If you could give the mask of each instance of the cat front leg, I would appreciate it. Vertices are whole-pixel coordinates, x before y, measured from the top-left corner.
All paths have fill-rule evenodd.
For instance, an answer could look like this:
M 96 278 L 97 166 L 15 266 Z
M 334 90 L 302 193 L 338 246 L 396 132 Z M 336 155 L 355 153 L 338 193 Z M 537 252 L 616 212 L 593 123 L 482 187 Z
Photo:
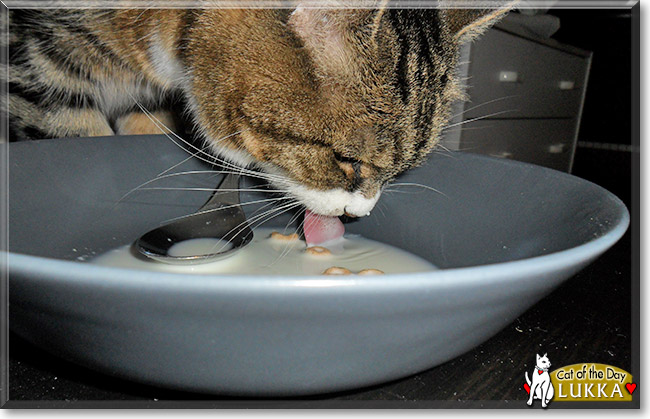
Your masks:
M 533 383 L 533 384 L 530 389 L 529 398 L 527 402 L 528 407 L 529 406 L 532 406 L 533 402 L 538 386 L 538 384 Z
M 553 399 L 554 395 L 554 387 L 552 383 L 550 381 L 549 383 L 549 387 L 547 393 L 547 402 L 549 402 Z
M 542 409 L 547 407 L 547 394 L 548 390 L 546 385 L 545 384 L 547 383 L 543 383 L 543 384 L 539 386 L 540 390 L 540 397 Z
M 172 112 L 163 110 L 159 110 L 147 115 L 141 112 L 133 112 L 122 116 L 117 119 L 115 123 L 115 130 L 117 135 L 136 135 L 159 134 L 167 134 L 176 130 L 176 123 Z
M 108 136 L 113 135 L 114 132 L 104 114 L 93 108 L 71 108 L 66 106 L 55 104 L 48 107 L 44 107 L 28 101 L 15 92 L 10 92 L 8 100 L 10 115 L 10 141 L 50 138 L 81 137 Z
M 554 395 L 554 388 L 549 378 L 549 381 L 547 382 L 546 389 L 543 401 L 547 402 L 545 403 L 547 404 L 553 399 Z M 545 407 L 544 405 L 543 403 L 543 407 Z

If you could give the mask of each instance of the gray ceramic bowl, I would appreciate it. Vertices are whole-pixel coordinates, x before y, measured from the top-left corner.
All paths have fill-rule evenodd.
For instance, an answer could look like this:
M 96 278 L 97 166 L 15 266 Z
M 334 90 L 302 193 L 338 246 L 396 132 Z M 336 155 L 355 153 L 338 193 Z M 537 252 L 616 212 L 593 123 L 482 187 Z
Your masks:
M 202 276 L 156 273 L 98 266 L 86 263 L 87 258 L 131 241 L 163 220 L 191 212 L 206 200 L 208 191 L 141 190 L 116 203 L 126 192 L 186 158 L 186 153 L 161 136 L 62 140 L 12 144 L 10 148 L 10 328 L 28 340 L 56 354 L 99 371 L 137 381 L 184 390 L 239 395 L 299 395 L 347 389 L 402 377 L 434 366 L 463 353 L 487 339 L 615 243 L 628 228 L 629 214 L 619 199 L 594 184 L 566 174 L 526 164 L 467 154 L 434 154 L 426 165 L 410 172 L 398 181 L 428 184 L 442 193 L 415 187 L 401 187 L 402 193 L 385 193 L 373 215 L 348 224 L 346 230 L 392 244 L 428 259 L 442 270 L 424 273 L 347 278 L 319 283 L 320 277 Z M 215 186 L 217 177 L 173 176 L 157 182 L 155 186 Z M 174 170 L 206 169 L 195 158 Z M 244 201 L 259 198 L 254 194 L 244 194 Z M 276 225 L 285 225 L 289 218 L 280 218 Z

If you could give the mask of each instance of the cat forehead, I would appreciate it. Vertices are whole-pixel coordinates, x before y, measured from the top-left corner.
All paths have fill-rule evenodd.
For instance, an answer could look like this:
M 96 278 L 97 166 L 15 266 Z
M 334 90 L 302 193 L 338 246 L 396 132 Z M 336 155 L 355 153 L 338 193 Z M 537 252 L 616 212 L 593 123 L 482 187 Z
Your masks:
M 417 10 L 405 9 L 323 9 L 298 7 L 289 15 L 288 26 L 303 43 L 305 47 L 320 63 L 339 71 L 361 62 L 360 58 L 366 57 L 376 64 L 378 56 L 386 56 L 386 52 L 391 50 L 390 46 L 417 48 L 422 54 L 429 55 L 423 49 L 435 50 L 441 54 L 452 51 L 448 48 L 437 48 L 441 42 L 449 44 L 454 42 L 438 10 L 432 9 Z M 400 48 L 391 48 L 398 52 Z

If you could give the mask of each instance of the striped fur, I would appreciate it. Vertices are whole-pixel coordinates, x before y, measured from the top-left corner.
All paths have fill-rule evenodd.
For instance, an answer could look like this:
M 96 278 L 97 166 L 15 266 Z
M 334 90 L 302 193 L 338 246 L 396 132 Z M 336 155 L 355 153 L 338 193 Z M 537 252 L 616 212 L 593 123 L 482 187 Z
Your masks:
M 175 10 L 11 10 L 10 15 L 10 51 L 9 90 L 10 140 L 156 132 L 158 128 L 139 113 L 138 103 L 171 123 L 168 108 L 185 114 L 192 122 L 194 131 L 214 152 L 243 164 L 252 164 L 289 179 L 284 186 L 299 185 L 308 192 L 295 197 L 308 202 L 314 191 L 341 191 L 369 203 L 358 206 L 362 212 L 375 203 L 382 186 L 403 171 L 420 163 L 437 143 L 453 102 L 463 98 L 455 72 L 460 42 L 476 36 L 499 17 L 505 9 L 479 11 L 396 9 L 311 9 L 298 6 L 294 11 L 217 9 Z M 336 206 L 305 202 L 320 213 L 335 214 L 346 210 L 345 202 Z

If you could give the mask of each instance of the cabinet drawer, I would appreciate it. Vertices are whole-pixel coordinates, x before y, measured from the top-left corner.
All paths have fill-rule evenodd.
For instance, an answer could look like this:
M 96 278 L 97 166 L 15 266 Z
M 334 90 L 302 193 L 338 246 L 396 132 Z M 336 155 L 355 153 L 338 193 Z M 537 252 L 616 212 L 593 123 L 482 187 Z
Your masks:
M 577 116 L 580 110 L 590 59 L 566 52 L 495 29 L 491 29 L 471 47 L 468 86 L 469 102 L 465 104 L 466 113 L 463 118 L 467 119 L 499 113 L 497 117 L 510 118 L 564 117 L 569 118 Z M 514 81 L 505 81 L 500 79 L 508 79 Z
M 461 134 L 459 151 L 463 151 L 513 159 L 544 166 L 568 172 L 571 167 L 575 142 L 575 120 L 515 120 L 499 121 L 483 120 L 466 124 Z

